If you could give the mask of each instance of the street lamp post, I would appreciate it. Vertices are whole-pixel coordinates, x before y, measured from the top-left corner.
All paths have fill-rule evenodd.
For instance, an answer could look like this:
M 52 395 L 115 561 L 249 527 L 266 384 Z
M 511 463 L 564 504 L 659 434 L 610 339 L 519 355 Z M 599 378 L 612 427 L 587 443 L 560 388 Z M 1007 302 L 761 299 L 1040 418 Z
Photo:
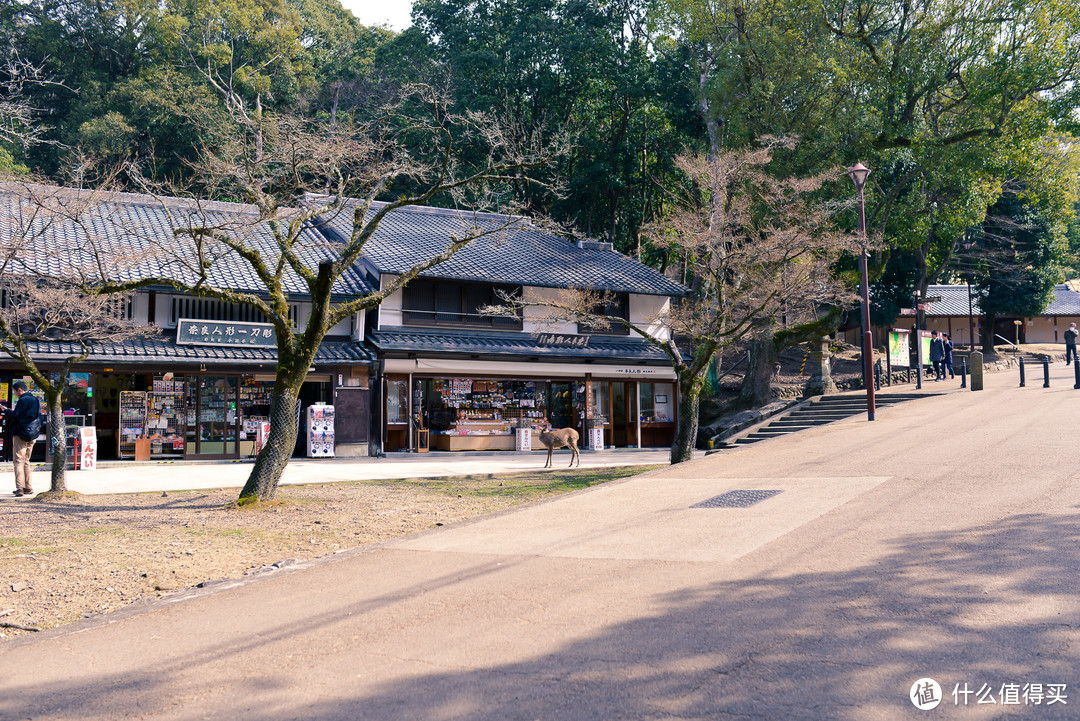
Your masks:
M 973 273 L 971 263 L 971 251 L 973 243 L 969 235 L 965 235 L 963 246 L 965 253 L 965 263 L 967 267 L 966 277 L 969 306 L 969 353 L 974 351 L 974 328 L 973 313 L 972 290 Z
M 864 368 L 864 383 L 866 390 L 868 421 L 875 421 L 875 405 L 872 362 L 873 347 L 870 326 L 870 316 L 868 268 L 864 191 L 865 182 L 871 171 L 859 162 L 846 173 L 854 182 L 857 192 L 859 213 L 858 220 L 858 231 L 861 244 L 860 269 L 861 273 L 862 323 L 863 328 L 862 349 Z

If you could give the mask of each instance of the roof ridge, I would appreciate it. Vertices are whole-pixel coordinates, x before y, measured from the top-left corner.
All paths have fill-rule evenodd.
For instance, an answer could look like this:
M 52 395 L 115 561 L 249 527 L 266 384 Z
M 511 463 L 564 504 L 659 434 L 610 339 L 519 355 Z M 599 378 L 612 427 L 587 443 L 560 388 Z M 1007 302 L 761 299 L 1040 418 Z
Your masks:
M 101 196 L 100 202 L 132 206 L 178 208 L 190 207 L 199 210 L 214 212 L 230 212 L 247 215 L 259 215 L 259 207 L 252 204 L 238 203 L 226 201 L 204 200 L 196 198 L 185 198 L 180 196 L 160 195 L 122 191 L 109 191 L 98 189 L 74 188 L 42 183 L 21 183 L 13 181 L 2 181 L 0 185 L 0 194 L 17 195 L 16 189 L 48 191 L 53 197 L 69 197 L 74 199 L 91 198 L 96 194 Z
M 396 212 L 426 215 L 434 215 L 446 217 L 474 217 L 478 219 L 503 222 L 512 220 L 523 221 L 525 226 L 531 228 L 537 228 L 529 216 L 466 209 L 450 208 L 442 208 L 434 206 L 410 205 L 403 205 L 390 212 Z M 313 193 L 305 193 L 304 199 L 310 202 L 327 201 L 337 196 L 327 194 Z M 390 204 L 389 202 L 373 200 L 370 205 L 374 209 L 380 209 Z M 346 197 L 346 206 L 362 203 L 364 199 L 360 198 Z

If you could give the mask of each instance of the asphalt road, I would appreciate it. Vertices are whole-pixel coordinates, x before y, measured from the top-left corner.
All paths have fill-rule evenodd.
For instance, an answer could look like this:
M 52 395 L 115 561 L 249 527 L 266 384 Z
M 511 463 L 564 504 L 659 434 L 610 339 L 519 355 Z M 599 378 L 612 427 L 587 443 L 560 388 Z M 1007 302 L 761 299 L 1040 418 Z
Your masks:
M 1080 515 L 1077 436 L 1080 390 L 1073 391 L 1071 369 L 1058 365 L 1051 388 L 1017 388 L 1015 372 L 987 375 L 987 390 L 935 396 L 882 409 L 873 424 L 859 417 L 482 519 L 172 598 L 0 645 L 0 719 L 327 719 L 476 720 L 744 719 L 1071 718 L 1080 715 Z M 749 508 L 692 507 L 734 489 L 781 491 Z M 926 676 L 939 682 L 943 699 L 935 710 L 919 711 L 908 698 L 913 683 Z

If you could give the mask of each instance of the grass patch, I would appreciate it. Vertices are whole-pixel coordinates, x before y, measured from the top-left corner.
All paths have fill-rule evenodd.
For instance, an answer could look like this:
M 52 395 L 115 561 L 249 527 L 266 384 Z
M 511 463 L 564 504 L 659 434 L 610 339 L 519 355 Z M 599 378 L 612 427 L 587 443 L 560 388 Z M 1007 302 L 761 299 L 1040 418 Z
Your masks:
M 276 511 L 286 508 L 302 504 L 303 502 L 297 499 L 279 498 L 268 500 L 261 500 L 256 497 L 245 497 L 225 504 L 225 509 L 232 509 L 250 511 Z
M 124 528 L 119 526 L 109 526 L 105 527 L 90 527 L 83 529 L 75 529 L 75 532 L 86 535 L 120 535 L 124 533 Z
M 69 491 L 55 492 L 50 490 L 38 494 L 33 497 L 31 502 L 56 501 L 65 501 L 78 502 L 82 501 L 83 497 L 81 493 L 74 491 Z
M 186 534 L 192 536 L 210 536 L 224 538 L 257 538 L 265 535 L 260 532 L 252 529 L 234 528 L 202 528 L 198 529 L 190 529 L 186 530 Z
M 24 539 L 18 538 L 13 538 L 10 537 L 6 538 L 0 538 L 0 547 L 11 546 L 25 546 L 29 544 L 29 541 Z
M 520 499 L 532 499 L 579 490 L 664 467 L 662 465 L 572 469 L 501 474 L 488 474 L 439 479 L 416 479 L 371 481 L 371 485 L 390 486 L 404 484 L 425 489 L 438 494 L 484 498 L 498 497 Z

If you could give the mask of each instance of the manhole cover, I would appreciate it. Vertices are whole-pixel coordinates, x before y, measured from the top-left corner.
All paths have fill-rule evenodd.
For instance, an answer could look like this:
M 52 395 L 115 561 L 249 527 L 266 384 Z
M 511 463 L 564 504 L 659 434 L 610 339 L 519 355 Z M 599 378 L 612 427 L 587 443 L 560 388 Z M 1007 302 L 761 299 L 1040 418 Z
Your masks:
M 782 492 L 781 490 L 733 490 L 691 506 L 691 508 L 746 508 L 772 497 Z

